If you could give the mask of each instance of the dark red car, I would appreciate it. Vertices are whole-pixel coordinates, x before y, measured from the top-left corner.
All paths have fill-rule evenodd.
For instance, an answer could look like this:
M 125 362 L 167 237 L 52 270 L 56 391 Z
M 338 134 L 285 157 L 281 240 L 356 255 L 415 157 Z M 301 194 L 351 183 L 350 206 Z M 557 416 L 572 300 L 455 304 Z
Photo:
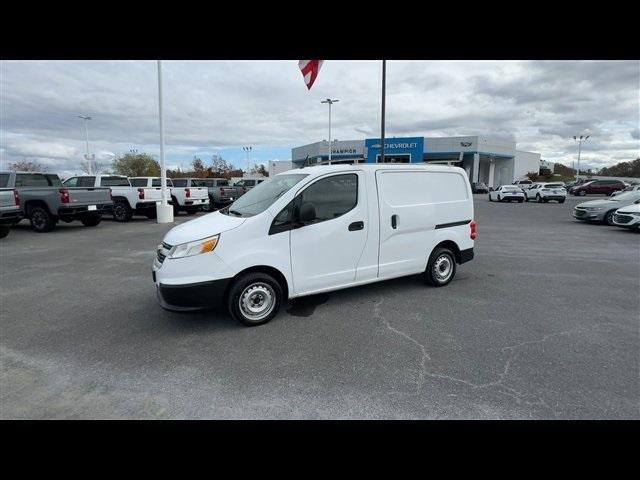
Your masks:
M 616 180 L 594 180 L 575 187 L 571 187 L 571 194 L 578 196 L 583 196 L 589 194 L 603 194 L 609 196 L 615 191 L 624 189 L 626 186 L 622 181 Z

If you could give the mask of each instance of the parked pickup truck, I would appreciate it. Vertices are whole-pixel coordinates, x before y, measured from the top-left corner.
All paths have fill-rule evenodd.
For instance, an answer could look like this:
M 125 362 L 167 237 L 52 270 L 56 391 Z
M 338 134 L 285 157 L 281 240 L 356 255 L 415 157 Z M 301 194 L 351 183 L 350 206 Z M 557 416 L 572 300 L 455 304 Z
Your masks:
M 227 205 L 231 203 L 239 197 L 238 188 L 230 185 L 230 180 L 223 178 L 203 178 L 205 179 L 192 180 L 192 184 L 198 186 L 207 187 L 208 190 L 209 202 L 208 206 L 204 206 L 203 209 L 210 212 Z
M 209 208 L 209 197 L 208 188 L 204 186 L 198 186 L 201 179 L 193 178 L 177 178 L 172 180 L 173 187 L 171 189 L 171 204 L 173 205 L 174 215 L 178 214 L 180 210 L 184 210 L 187 214 L 192 215 L 202 208 Z
M 10 225 L 17 223 L 20 219 L 20 206 L 19 195 L 17 190 L 9 188 L 0 188 L 0 238 L 5 238 L 9 233 L 10 229 Z M 0 174 L 0 186 L 5 182 L 5 175 L 8 180 L 8 174 Z
M 198 181 L 202 179 L 183 178 L 179 179 L 173 179 L 167 178 L 167 187 L 169 187 L 169 195 L 168 201 L 173 207 L 175 216 L 180 210 L 184 210 L 189 214 L 194 214 L 201 208 L 208 208 L 209 204 L 209 200 L 207 187 L 199 187 L 192 184 L 192 180 Z M 160 187 L 161 183 L 160 177 L 130 177 L 131 185 L 143 187 L 147 186 Z
M 242 179 L 234 183 L 234 187 L 238 188 L 238 196 L 241 196 L 255 186 L 263 182 L 266 179 Z
M 126 176 L 110 175 L 97 175 L 93 176 L 80 176 L 72 177 L 63 182 L 63 186 L 74 187 L 110 187 L 113 201 L 113 217 L 115 221 L 122 222 L 126 222 L 130 221 L 133 215 L 143 215 L 149 218 L 155 218 L 156 214 L 156 202 L 161 200 L 161 195 L 160 188 L 144 187 L 135 187 L 131 185 L 130 181 Z
M 56 174 L 25 172 L 0 172 L 0 175 L 8 174 L 6 187 L 15 188 L 19 193 L 21 214 L 30 220 L 32 229 L 38 232 L 48 232 L 54 229 L 58 221 L 70 222 L 74 220 L 79 220 L 86 226 L 95 226 L 100 223 L 102 214 L 111 212 L 113 205 L 110 188 L 80 187 L 64 187 Z

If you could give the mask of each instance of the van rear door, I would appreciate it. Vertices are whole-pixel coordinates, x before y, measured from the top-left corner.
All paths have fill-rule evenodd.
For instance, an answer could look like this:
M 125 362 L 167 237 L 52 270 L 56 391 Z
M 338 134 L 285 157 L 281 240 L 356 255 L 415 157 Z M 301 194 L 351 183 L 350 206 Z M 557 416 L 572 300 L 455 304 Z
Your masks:
M 471 201 L 469 197 L 467 179 L 458 171 L 442 172 L 419 170 L 378 170 L 376 174 L 380 221 L 379 263 L 378 276 L 382 278 L 424 272 L 429 256 L 436 243 L 436 226 L 471 220 L 473 214 Z

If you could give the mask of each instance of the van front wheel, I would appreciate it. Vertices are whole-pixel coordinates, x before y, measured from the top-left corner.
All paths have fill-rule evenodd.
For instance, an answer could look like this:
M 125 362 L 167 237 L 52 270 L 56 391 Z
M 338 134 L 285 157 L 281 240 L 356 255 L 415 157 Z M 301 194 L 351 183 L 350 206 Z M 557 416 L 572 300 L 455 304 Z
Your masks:
M 244 274 L 234 282 L 229 292 L 227 301 L 230 314 L 241 323 L 247 326 L 257 326 L 268 322 L 277 314 L 282 302 L 283 292 L 279 282 L 268 274 L 260 272 Z
M 452 251 L 446 248 L 438 248 L 432 252 L 432 253 L 423 276 L 424 280 L 430 285 L 437 287 L 445 286 L 452 280 L 455 275 L 456 269 L 456 263 L 455 256 Z

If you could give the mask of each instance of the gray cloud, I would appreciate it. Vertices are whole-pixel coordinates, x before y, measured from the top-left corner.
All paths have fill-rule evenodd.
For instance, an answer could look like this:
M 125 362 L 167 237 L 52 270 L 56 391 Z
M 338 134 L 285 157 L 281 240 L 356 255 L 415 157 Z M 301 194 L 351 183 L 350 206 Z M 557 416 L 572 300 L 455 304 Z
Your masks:
M 520 148 L 541 152 L 545 159 L 570 163 L 578 152 L 571 136 L 584 133 L 593 135 L 583 147 L 584 160 L 608 164 L 640 154 L 638 109 L 640 76 L 640 62 L 597 62 L 389 61 L 387 68 L 387 135 L 486 135 L 515 139 Z M 319 100 L 330 96 L 341 100 L 333 109 L 333 137 L 345 140 L 379 135 L 380 115 L 380 61 L 326 61 L 311 92 L 304 86 L 295 60 L 272 62 L 166 61 L 164 67 L 166 152 L 184 166 L 197 152 L 234 151 L 247 144 L 263 147 L 290 147 L 327 138 L 327 109 Z M 84 152 L 84 133 L 78 113 L 94 116 L 89 125 L 92 149 L 104 158 L 136 148 L 157 155 L 158 149 L 156 62 L 146 61 L 1 61 L 0 66 L 0 161 L 3 165 L 18 158 L 39 159 L 51 167 L 70 170 L 78 166 Z

